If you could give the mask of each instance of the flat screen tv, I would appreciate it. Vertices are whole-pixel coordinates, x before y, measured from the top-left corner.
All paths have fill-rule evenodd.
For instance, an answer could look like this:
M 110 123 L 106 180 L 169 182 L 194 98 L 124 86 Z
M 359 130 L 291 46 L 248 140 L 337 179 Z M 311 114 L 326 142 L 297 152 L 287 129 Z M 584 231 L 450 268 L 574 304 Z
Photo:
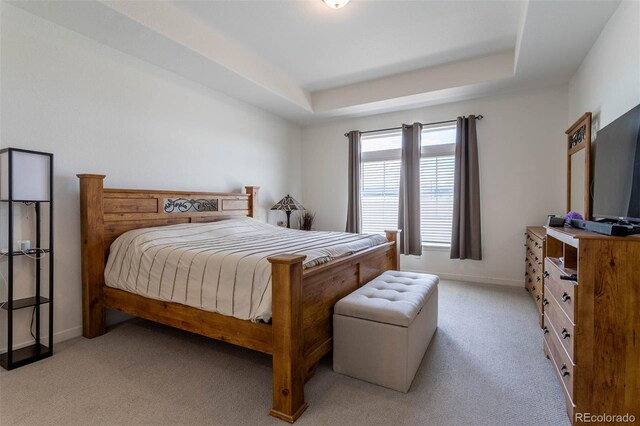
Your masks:
M 593 218 L 610 219 L 621 221 L 640 222 L 640 104 L 617 119 L 598 131 L 595 143 L 595 161 L 593 183 Z

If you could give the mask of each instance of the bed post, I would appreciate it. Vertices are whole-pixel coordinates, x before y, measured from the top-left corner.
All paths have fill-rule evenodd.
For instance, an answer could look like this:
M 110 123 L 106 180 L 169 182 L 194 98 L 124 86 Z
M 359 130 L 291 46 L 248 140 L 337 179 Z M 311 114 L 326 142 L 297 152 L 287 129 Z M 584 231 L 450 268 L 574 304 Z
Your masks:
M 82 265 L 82 294 L 83 316 L 83 336 L 87 338 L 93 338 L 105 334 L 105 313 L 103 302 L 104 269 L 105 265 L 103 242 L 104 225 L 103 218 L 103 185 L 105 175 L 79 174 L 80 184 L 81 243 Z
M 399 238 L 400 231 L 401 230 L 385 230 L 386 237 L 389 242 L 395 242 L 394 250 L 389 252 L 390 259 L 392 267 L 392 270 L 399 270 L 400 264 Z
M 248 216 L 253 218 L 257 218 L 257 216 L 259 209 L 259 192 L 260 186 L 245 186 L 245 191 L 249 196 L 249 211 Z
M 304 400 L 304 385 L 305 377 L 303 351 L 304 342 L 303 335 L 302 300 L 302 273 L 304 256 L 296 255 L 281 255 L 268 258 L 272 266 L 272 323 L 273 341 L 272 348 L 273 370 L 273 407 L 270 412 L 272 416 L 292 423 L 303 413 L 307 406 Z

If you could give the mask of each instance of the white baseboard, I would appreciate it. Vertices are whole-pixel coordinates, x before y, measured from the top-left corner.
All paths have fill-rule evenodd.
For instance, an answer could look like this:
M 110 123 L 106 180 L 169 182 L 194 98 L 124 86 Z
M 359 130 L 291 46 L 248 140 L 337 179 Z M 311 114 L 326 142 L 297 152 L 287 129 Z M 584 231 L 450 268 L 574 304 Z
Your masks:
M 54 345 L 58 343 L 78 337 L 82 335 L 82 325 L 74 327 L 68 329 L 59 331 L 54 333 Z M 18 343 L 13 345 L 15 350 L 33 344 L 33 340 L 29 340 L 27 341 Z M 48 346 L 48 337 L 46 337 L 41 339 L 42 343 L 43 344 Z M 7 347 L 2 347 L 0 350 L 3 353 L 7 351 Z
M 78 337 L 82 335 L 82 328 L 83 330 L 82 324 L 78 326 L 74 327 L 54 333 L 54 344 L 55 344 Z
M 424 273 L 438 275 L 441 279 L 454 280 L 486 284 L 491 284 L 515 287 L 524 288 L 524 280 L 516 280 L 491 277 L 486 277 L 474 275 L 455 274 L 442 272 L 412 270 L 408 269 L 403 269 L 409 272 Z

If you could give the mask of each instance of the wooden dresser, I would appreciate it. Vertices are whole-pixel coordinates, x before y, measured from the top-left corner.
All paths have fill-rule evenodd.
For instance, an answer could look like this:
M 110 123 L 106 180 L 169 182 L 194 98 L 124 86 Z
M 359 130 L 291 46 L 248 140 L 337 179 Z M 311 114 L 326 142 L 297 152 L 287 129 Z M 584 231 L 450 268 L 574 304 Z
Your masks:
M 615 416 L 629 414 L 640 420 L 640 236 L 611 237 L 573 228 L 548 228 L 546 235 L 546 256 L 544 262 L 544 287 L 543 298 L 544 320 L 544 352 L 550 360 L 565 395 L 567 411 L 572 423 L 582 423 L 586 414 Z M 573 274 L 577 277 L 575 281 L 566 279 Z
M 546 228 L 537 226 L 531 226 L 526 228 L 525 237 L 525 249 L 526 253 L 525 258 L 525 288 L 530 294 L 539 312 L 539 321 L 541 328 L 543 325 L 543 318 L 544 312 L 542 303 L 544 295 L 543 261 L 546 255 L 545 238 L 546 240 Z

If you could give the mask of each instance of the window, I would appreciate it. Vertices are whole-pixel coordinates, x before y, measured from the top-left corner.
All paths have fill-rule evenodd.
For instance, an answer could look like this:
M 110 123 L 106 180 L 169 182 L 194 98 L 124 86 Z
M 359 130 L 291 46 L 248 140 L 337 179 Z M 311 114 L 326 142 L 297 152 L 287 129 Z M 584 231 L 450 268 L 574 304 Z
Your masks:
M 422 134 L 420 171 L 421 203 L 421 232 L 423 245 L 450 245 L 453 204 L 455 136 L 456 132 L 455 125 L 448 126 L 424 127 Z M 362 135 L 361 199 L 362 207 L 363 233 L 382 233 L 386 229 L 397 229 L 398 215 L 401 147 L 401 131 Z

